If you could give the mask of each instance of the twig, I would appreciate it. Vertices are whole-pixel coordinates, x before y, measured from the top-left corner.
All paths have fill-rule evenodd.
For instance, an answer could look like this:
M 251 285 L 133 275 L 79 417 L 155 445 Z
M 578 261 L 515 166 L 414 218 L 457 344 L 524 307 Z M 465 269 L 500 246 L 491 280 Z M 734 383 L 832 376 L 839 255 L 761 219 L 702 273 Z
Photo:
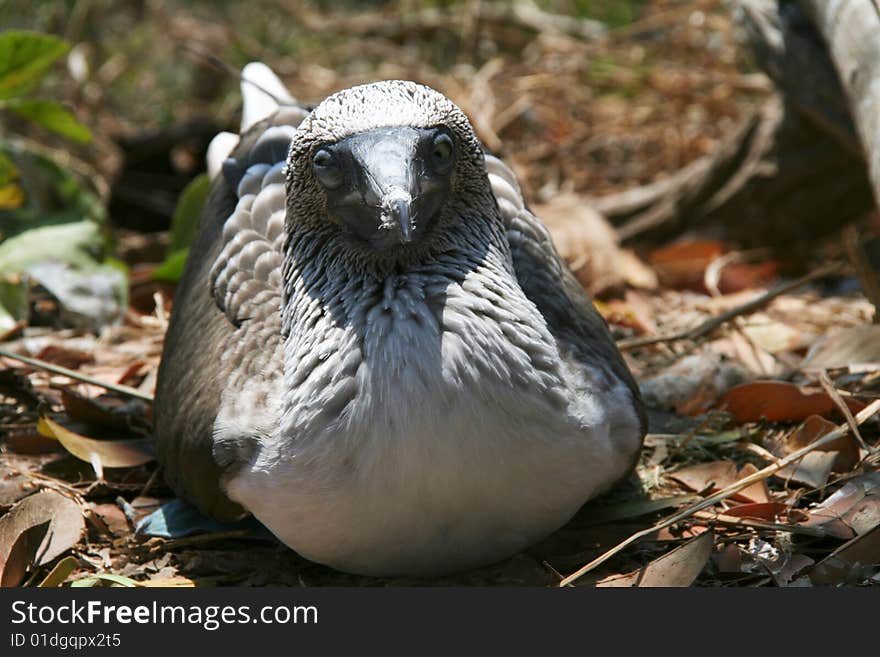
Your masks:
M 150 402 L 154 400 L 153 396 L 129 386 L 107 382 L 75 371 L 70 369 L 41 360 L 16 354 L 0 347 L 0 357 L 18 361 L 31 366 L 64 376 L 122 394 L 141 399 Z
M 705 521 L 733 527 L 743 527 L 753 529 L 761 529 L 773 531 L 783 531 L 795 534 L 799 534 L 817 537 L 825 537 L 829 535 L 820 528 L 802 526 L 768 522 L 761 521 L 704 511 L 695 513 L 694 517 Z
M 825 369 L 821 369 L 819 376 L 819 382 L 843 415 L 853 434 L 859 443 L 861 448 L 865 450 L 868 454 L 872 454 L 874 450 L 866 444 L 862 436 L 851 412 L 841 395 L 834 385 Z
M 269 97 L 280 106 L 285 106 L 290 104 L 289 100 L 279 98 L 274 94 L 252 80 L 245 78 L 239 69 L 237 69 L 218 57 L 202 45 L 198 43 L 185 43 L 178 46 L 185 52 L 201 58 L 216 69 L 221 72 L 241 82 L 245 82 L 251 85 Z
M 635 533 L 564 579 L 558 586 L 567 586 L 608 560 L 629 546 L 659 530 L 666 528 L 694 515 L 698 512 L 725 499 L 757 482 L 766 478 L 802 458 L 807 454 L 840 438 L 848 433 L 850 429 L 848 424 L 843 424 L 810 444 L 770 465 L 726 487 L 715 494 L 657 524 Z M 860 425 L 880 411 L 880 400 L 875 400 L 856 415 L 856 423 Z
M 223 540 L 246 538 L 251 530 L 246 529 L 233 530 L 204 534 L 176 539 L 168 540 L 162 542 L 152 547 L 151 552 L 169 551 L 177 548 Z
M 777 286 L 754 299 L 712 318 L 693 328 L 666 335 L 625 339 L 616 343 L 620 350 L 628 350 L 660 343 L 687 340 L 695 340 L 708 334 L 736 317 L 756 311 L 777 297 L 821 278 L 837 273 L 843 266 L 839 263 L 832 263 L 807 274 L 793 281 Z

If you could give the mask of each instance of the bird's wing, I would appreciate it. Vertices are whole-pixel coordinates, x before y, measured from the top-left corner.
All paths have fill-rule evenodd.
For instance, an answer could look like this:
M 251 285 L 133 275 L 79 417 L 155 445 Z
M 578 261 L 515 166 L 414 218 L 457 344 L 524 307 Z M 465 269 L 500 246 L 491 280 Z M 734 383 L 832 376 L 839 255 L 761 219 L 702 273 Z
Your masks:
M 244 511 L 225 496 L 220 483 L 225 470 L 242 460 L 254 433 L 259 434 L 261 413 L 271 401 L 269 391 L 280 372 L 281 247 L 285 209 L 284 168 L 290 139 L 307 110 L 294 105 L 284 106 L 249 128 L 239 141 L 215 178 L 205 212 L 176 293 L 158 377 L 155 408 L 156 441 L 166 480 L 179 495 L 197 504 L 203 512 L 221 519 L 234 519 Z M 236 404 L 249 404 L 243 412 Z
M 603 370 L 608 374 L 607 381 L 619 381 L 624 383 L 630 391 L 634 411 L 638 414 L 643 434 L 646 429 L 646 422 L 637 385 L 613 340 L 606 323 L 594 306 L 583 288 L 557 253 L 548 230 L 527 208 L 515 176 L 509 167 L 496 157 L 486 153 L 486 168 L 493 191 L 506 224 L 514 269 L 520 286 L 543 315 L 550 331 L 556 340 L 562 356 L 574 366 L 586 370 Z

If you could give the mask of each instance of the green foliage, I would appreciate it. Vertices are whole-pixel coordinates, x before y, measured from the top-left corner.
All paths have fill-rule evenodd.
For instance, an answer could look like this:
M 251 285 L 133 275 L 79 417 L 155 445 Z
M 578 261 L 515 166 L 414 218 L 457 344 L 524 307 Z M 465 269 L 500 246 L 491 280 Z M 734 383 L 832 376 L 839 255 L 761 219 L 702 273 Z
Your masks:
M 33 228 L 89 220 L 99 224 L 104 222 L 106 212 L 99 198 L 72 172 L 43 155 L 21 149 L 0 139 L 0 241 Z
M 170 244 L 168 250 L 169 254 L 189 247 L 196 233 L 207 199 L 211 184 L 211 180 L 207 174 L 201 174 L 192 180 L 181 193 L 172 219 Z
M 10 158 L 0 151 L 0 215 L 3 210 L 19 208 L 24 204 L 25 198 L 24 192 L 18 182 L 19 176 L 18 170 Z M 2 233 L 0 233 L 0 238 L 2 238 Z
M 8 31 L 0 35 L 0 100 L 23 95 L 30 92 L 44 76 L 51 65 L 69 50 L 69 44 L 60 38 L 51 35 L 25 31 Z
M 91 133 L 85 126 L 78 122 L 74 115 L 54 100 L 36 99 L 25 99 L 17 98 L 6 101 L 3 106 L 7 109 L 32 122 L 68 138 L 81 142 L 87 142 L 91 140 Z
M 66 41 L 51 35 L 25 31 L 8 31 L 0 35 L 0 109 L 11 111 L 45 128 L 77 141 L 86 142 L 91 140 L 91 133 L 85 126 L 79 123 L 71 113 L 54 100 L 21 98 L 31 92 L 45 76 L 52 64 L 69 50 L 69 45 Z
M 172 219 L 171 236 L 166 259 L 153 273 L 153 278 L 160 281 L 175 282 L 179 281 L 184 269 L 190 245 L 197 231 L 210 189 L 211 181 L 207 174 L 202 174 L 191 181 L 183 191 L 179 199 Z
M 14 146 L 12 142 L 0 139 L 0 330 L 7 329 L 17 321 L 28 319 L 30 279 L 49 286 L 48 276 L 54 276 L 52 287 L 61 291 L 59 301 L 69 311 L 90 305 L 75 281 L 106 281 L 104 298 L 126 300 L 127 280 L 113 265 L 103 262 L 108 240 L 100 227 L 106 213 L 99 199 L 71 172 L 43 155 Z M 24 31 L 8 31 L 0 34 L 0 109 L 75 141 L 84 142 L 91 140 L 91 132 L 56 100 L 31 97 L 31 93 L 45 77 L 54 63 L 70 49 L 67 41 L 51 35 Z M 56 270 L 46 269 L 45 262 L 61 263 Z M 96 299 L 92 306 L 99 307 L 101 300 Z
M 188 255 L 188 248 L 170 253 L 166 258 L 153 272 L 152 276 L 154 280 L 168 282 L 175 282 L 179 281 L 182 275 Z
M 91 221 L 85 220 L 80 222 L 34 228 L 0 243 L 0 274 L 12 274 L 26 271 L 32 265 L 48 260 L 56 260 L 67 263 L 75 267 L 88 268 L 95 266 L 103 251 L 104 239 L 98 225 Z

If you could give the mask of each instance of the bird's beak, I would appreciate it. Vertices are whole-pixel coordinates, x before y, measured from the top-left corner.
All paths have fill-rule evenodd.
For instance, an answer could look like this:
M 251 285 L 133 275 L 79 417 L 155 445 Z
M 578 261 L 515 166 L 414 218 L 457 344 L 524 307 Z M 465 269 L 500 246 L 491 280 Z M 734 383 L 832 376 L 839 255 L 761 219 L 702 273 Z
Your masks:
M 359 165 L 358 188 L 366 205 L 380 208 L 380 229 L 393 231 L 400 243 L 409 243 L 413 241 L 419 228 L 415 223 L 414 205 L 420 194 L 419 176 L 420 166 L 418 151 L 419 135 L 415 129 L 403 127 L 372 131 L 353 137 L 350 145 L 352 154 Z
M 402 243 L 408 243 L 412 241 L 414 232 L 412 206 L 413 202 L 411 194 L 401 189 L 393 189 L 382 198 L 381 205 L 383 212 L 383 224 L 395 227 L 399 233 L 399 238 Z
M 380 250 L 418 243 L 428 234 L 450 192 L 451 178 L 449 172 L 438 174 L 428 161 L 434 131 L 406 126 L 392 126 L 355 134 L 329 146 L 337 160 L 347 170 L 343 182 L 337 187 L 327 191 L 328 210 L 350 233 Z

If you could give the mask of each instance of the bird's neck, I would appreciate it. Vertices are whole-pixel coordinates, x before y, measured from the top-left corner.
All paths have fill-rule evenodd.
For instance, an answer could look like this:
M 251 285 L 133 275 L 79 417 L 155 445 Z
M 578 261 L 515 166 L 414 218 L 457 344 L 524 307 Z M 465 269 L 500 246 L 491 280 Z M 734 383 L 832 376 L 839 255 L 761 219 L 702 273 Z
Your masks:
M 506 241 L 469 239 L 453 245 L 427 262 L 402 266 L 381 276 L 367 270 L 357 271 L 343 259 L 314 252 L 310 240 L 291 240 L 286 279 L 284 370 L 285 433 L 302 436 L 343 421 L 352 426 L 369 422 L 373 426 L 398 426 L 406 418 L 395 415 L 408 408 L 415 413 L 435 410 L 449 401 L 448 394 L 466 394 L 472 384 L 475 390 L 491 379 L 508 388 L 528 387 L 543 379 L 530 370 L 531 362 L 523 356 L 539 342 L 555 350 L 548 332 L 515 280 Z M 558 383 L 556 371 L 545 376 L 548 386 Z M 492 339 L 508 332 L 512 338 Z

